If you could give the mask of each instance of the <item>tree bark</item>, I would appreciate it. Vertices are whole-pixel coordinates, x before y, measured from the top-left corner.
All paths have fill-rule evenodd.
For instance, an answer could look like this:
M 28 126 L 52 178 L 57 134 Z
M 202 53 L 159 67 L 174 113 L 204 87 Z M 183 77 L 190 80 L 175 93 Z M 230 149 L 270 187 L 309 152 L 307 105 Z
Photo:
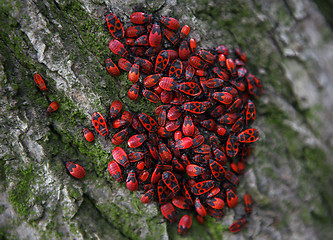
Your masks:
M 243 209 L 240 205 L 234 210 L 226 210 L 222 220 L 207 218 L 204 226 L 195 222 L 185 238 L 192 239 L 323 239 L 332 236 L 333 210 L 332 173 L 333 119 L 333 43 L 332 32 L 313 0 L 274 0 L 160 1 L 63 1 L 59 0 L 13 1 L 3 0 L 0 4 L 0 77 L 0 120 L 0 154 L 1 158 L 0 185 L 0 237 L 12 239 L 180 239 L 175 225 L 167 224 L 161 215 L 157 203 L 143 205 L 140 201 L 142 192 L 130 193 L 125 186 L 112 180 L 107 168 L 113 146 L 109 140 L 97 135 L 93 145 L 83 139 L 82 127 L 91 127 L 91 114 L 96 111 L 107 114 L 111 101 L 118 99 L 124 102 L 127 109 L 134 112 L 141 111 L 153 115 L 155 105 L 143 99 L 133 102 L 127 98 L 127 91 L 130 84 L 125 73 L 116 78 L 107 74 L 104 64 L 105 57 L 112 55 L 107 45 L 112 38 L 105 26 L 104 14 L 110 9 L 124 22 L 128 22 L 130 14 L 137 9 L 152 12 L 160 8 L 158 15 L 171 16 L 179 19 L 181 26 L 186 24 L 191 27 L 191 36 L 197 39 L 200 48 L 207 49 L 223 44 L 232 49 L 239 46 L 248 56 L 248 70 L 260 79 L 264 86 L 263 96 L 255 100 L 258 117 L 254 125 L 260 132 L 260 139 L 256 144 L 239 188 L 240 195 L 249 192 L 255 201 L 254 210 L 245 231 L 235 235 L 226 230 Z M 77 162 L 85 168 L 87 173 L 83 180 L 76 180 L 69 175 L 64 164 L 68 160 Z M 34 72 L 41 74 L 47 82 L 48 92 L 42 93 L 35 85 L 33 79 Z M 59 101 L 60 110 L 48 115 L 45 110 L 52 101 Z

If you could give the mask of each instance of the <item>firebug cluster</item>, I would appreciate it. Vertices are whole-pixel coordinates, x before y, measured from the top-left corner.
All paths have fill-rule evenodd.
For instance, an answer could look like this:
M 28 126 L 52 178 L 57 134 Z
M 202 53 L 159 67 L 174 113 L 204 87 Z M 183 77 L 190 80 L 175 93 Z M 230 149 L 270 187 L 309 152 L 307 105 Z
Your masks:
M 146 204 L 152 201 L 158 201 L 163 216 L 172 223 L 178 222 L 178 234 L 185 234 L 191 227 L 193 217 L 202 225 L 206 215 L 221 219 L 225 208 L 236 208 L 239 201 L 236 188 L 239 183 L 239 176 L 244 173 L 246 162 L 251 152 L 251 144 L 259 140 L 259 131 L 251 126 L 256 118 L 256 110 L 253 100 L 262 94 L 262 83 L 246 69 L 247 56 L 238 48 L 232 50 L 221 44 L 213 49 L 199 49 L 195 38 L 189 38 L 190 27 L 186 24 L 181 28 L 177 19 L 170 17 L 153 15 L 141 12 L 134 12 L 130 17 L 131 24 L 125 29 L 119 19 L 112 13 L 108 13 L 106 17 L 107 27 L 113 39 L 108 43 L 112 54 L 117 56 L 118 62 L 113 61 L 110 57 L 105 60 L 106 70 L 114 77 L 119 76 L 124 71 L 128 76 L 131 86 L 128 91 L 128 99 L 135 101 L 141 96 L 149 101 L 157 104 L 154 117 L 142 112 L 123 111 L 123 103 L 118 100 L 113 101 L 106 119 L 98 112 L 93 113 L 91 119 L 96 131 L 102 136 L 108 136 L 110 126 L 117 132 L 110 137 L 115 146 L 112 151 L 112 159 L 107 166 L 112 178 L 119 182 L 125 182 L 129 191 L 142 191 L 141 201 Z M 245 208 L 244 214 L 230 226 L 230 231 L 234 233 L 240 231 L 246 224 L 252 211 L 253 200 L 249 194 L 245 194 L 243 200 Z M 87 141 L 93 141 L 94 137 L 90 131 L 85 128 L 84 133 Z M 119 147 L 123 143 L 127 143 L 128 148 Z M 71 175 L 80 178 L 80 174 Z

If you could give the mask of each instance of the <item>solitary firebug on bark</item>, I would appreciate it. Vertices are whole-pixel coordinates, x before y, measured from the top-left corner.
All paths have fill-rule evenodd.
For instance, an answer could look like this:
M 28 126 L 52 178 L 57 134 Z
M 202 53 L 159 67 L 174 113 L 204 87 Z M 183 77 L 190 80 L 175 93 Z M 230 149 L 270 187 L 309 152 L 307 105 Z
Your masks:
M 244 203 L 246 212 L 249 214 L 252 212 L 253 206 L 253 202 L 252 198 L 249 194 L 245 194 L 244 197 Z
M 78 164 L 74 163 L 70 161 L 68 162 L 67 162 L 66 166 L 70 173 L 70 174 L 76 178 L 81 179 L 85 176 L 85 170 Z
M 43 79 L 37 72 L 34 76 L 34 80 L 36 84 L 39 88 L 41 91 L 47 91 L 47 88 Z
M 247 223 L 246 219 L 244 218 L 241 219 L 235 222 L 231 225 L 230 226 L 229 228 L 230 232 L 234 233 L 238 232 L 244 228 Z
M 58 110 L 59 107 L 59 103 L 55 101 L 53 102 L 48 106 L 47 111 L 49 113 L 51 113 L 57 110 Z

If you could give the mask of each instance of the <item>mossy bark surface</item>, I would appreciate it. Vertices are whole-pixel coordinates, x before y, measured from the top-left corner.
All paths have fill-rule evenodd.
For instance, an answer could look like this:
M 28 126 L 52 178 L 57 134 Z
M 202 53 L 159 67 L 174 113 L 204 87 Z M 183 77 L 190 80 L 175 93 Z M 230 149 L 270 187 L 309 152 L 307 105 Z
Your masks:
M 322 8 L 321 1 L 262 0 L 136 1 L 65 1 L 59 0 L 13 1 L 5 0 L 0 2 L 0 121 L 0 238 L 7 239 L 312 239 L 328 239 L 333 236 L 333 165 L 332 151 L 333 147 L 333 67 L 333 31 L 325 21 L 315 2 Z M 90 117 L 93 112 L 98 111 L 106 115 L 112 101 L 118 99 L 124 102 L 126 110 L 136 112 L 141 111 L 152 115 L 156 106 L 142 98 L 132 103 L 126 96 L 130 84 L 125 73 L 116 78 L 108 75 L 103 62 L 108 55 L 117 60 L 107 47 L 111 37 L 105 25 L 104 14 L 110 9 L 124 22 L 128 22 L 130 13 L 138 9 L 150 12 L 160 9 L 158 14 L 178 18 L 181 26 L 187 23 L 191 28 L 191 35 L 197 39 L 200 48 L 207 49 L 223 44 L 232 49 L 239 46 L 248 56 L 248 69 L 264 83 L 264 95 L 255 101 L 257 112 L 257 119 L 254 125 L 260 132 L 260 140 L 256 143 L 244 175 L 240 179 L 239 194 L 250 193 L 255 201 L 254 210 L 244 231 L 235 235 L 228 232 L 228 226 L 240 216 L 243 210 L 241 204 L 233 210 L 226 210 L 222 221 L 207 217 L 203 226 L 194 221 L 191 229 L 183 238 L 177 234 L 177 226 L 166 222 L 160 214 L 158 203 L 144 205 L 140 202 L 141 192 L 130 193 L 124 184 L 113 181 L 107 169 L 113 147 L 110 140 L 96 135 L 94 143 L 89 143 L 83 138 L 82 127 L 92 128 Z M 84 179 L 78 180 L 69 175 L 64 163 L 70 160 L 84 167 L 87 173 Z M 33 74 L 40 73 L 46 81 L 48 91 L 43 93 L 34 85 Z M 46 109 L 52 101 L 59 101 L 60 109 L 52 114 L 46 114 Z

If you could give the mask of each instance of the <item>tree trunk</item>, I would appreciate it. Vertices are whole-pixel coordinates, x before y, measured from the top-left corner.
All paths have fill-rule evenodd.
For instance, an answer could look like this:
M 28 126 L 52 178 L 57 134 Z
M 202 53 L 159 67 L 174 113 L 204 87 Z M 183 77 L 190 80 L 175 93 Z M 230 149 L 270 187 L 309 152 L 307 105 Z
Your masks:
M 156 106 L 141 98 L 134 103 L 126 97 L 130 84 L 125 73 L 115 79 L 105 71 L 104 59 L 112 54 L 107 45 L 112 38 L 105 26 L 105 13 L 111 9 L 124 22 L 128 22 L 130 14 L 140 6 L 145 11 L 151 12 L 161 8 L 157 15 L 170 16 L 179 19 L 181 25 L 188 24 L 191 28 L 191 36 L 196 38 L 200 48 L 207 49 L 223 44 L 232 49 L 239 46 L 248 56 L 248 70 L 260 79 L 264 86 L 263 96 L 255 100 L 258 117 L 254 125 L 260 132 L 260 139 L 256 144 L 239 187 L 239 194 L 250 193 L 255 201 L 254 210 L 244 231 L 238 234 L 231 234 L 227 229 L 242 210 L 240 206 L 233 210 L 227 209 L 222 220 L 207 218 L 203 226 L 194 221 L 191 229 L 186 235 L 187 239 L 326 239 L 332 237 L 333 209 L 332 175 L 333 117 L 333 43 L 332 32 L 314 2 L 309 0 L 273 0 L 161 1 L 64 1 L 60 0 L 12 1 L 1 1 L 0 70 L 1 79 L 0 130 L 1 158 L 0 187 L 0 236 L 11 239 L 180 239 L 176 225 L 168 224 L 163 218 L 156 203 L 144 205 L 140 202 L 142 192 L 130 193 L 125 186 L 112 180 L 107 168 L 113 146 L 109 140 L 97 135 L 94 143 L 89 143 L 83 138 L 82 129 L 91 126 L 91 114 L 96 111 L 107 114 L 111 101 L 118 99 L 125 103 L 127 110 L 145 112 L 152 115 Z M 88 172 L 83 180 L 77 180 L 69 175 L 64 164 L 68 160 L 81 164 Z M 33 82 L 34 73 L 40 73 L 46 81 L 48 89 L 47 93 L 42 93 Z M 59 111 L 49 114 L 45 111 L 51 101 L 58 101 L 60 105 Z

